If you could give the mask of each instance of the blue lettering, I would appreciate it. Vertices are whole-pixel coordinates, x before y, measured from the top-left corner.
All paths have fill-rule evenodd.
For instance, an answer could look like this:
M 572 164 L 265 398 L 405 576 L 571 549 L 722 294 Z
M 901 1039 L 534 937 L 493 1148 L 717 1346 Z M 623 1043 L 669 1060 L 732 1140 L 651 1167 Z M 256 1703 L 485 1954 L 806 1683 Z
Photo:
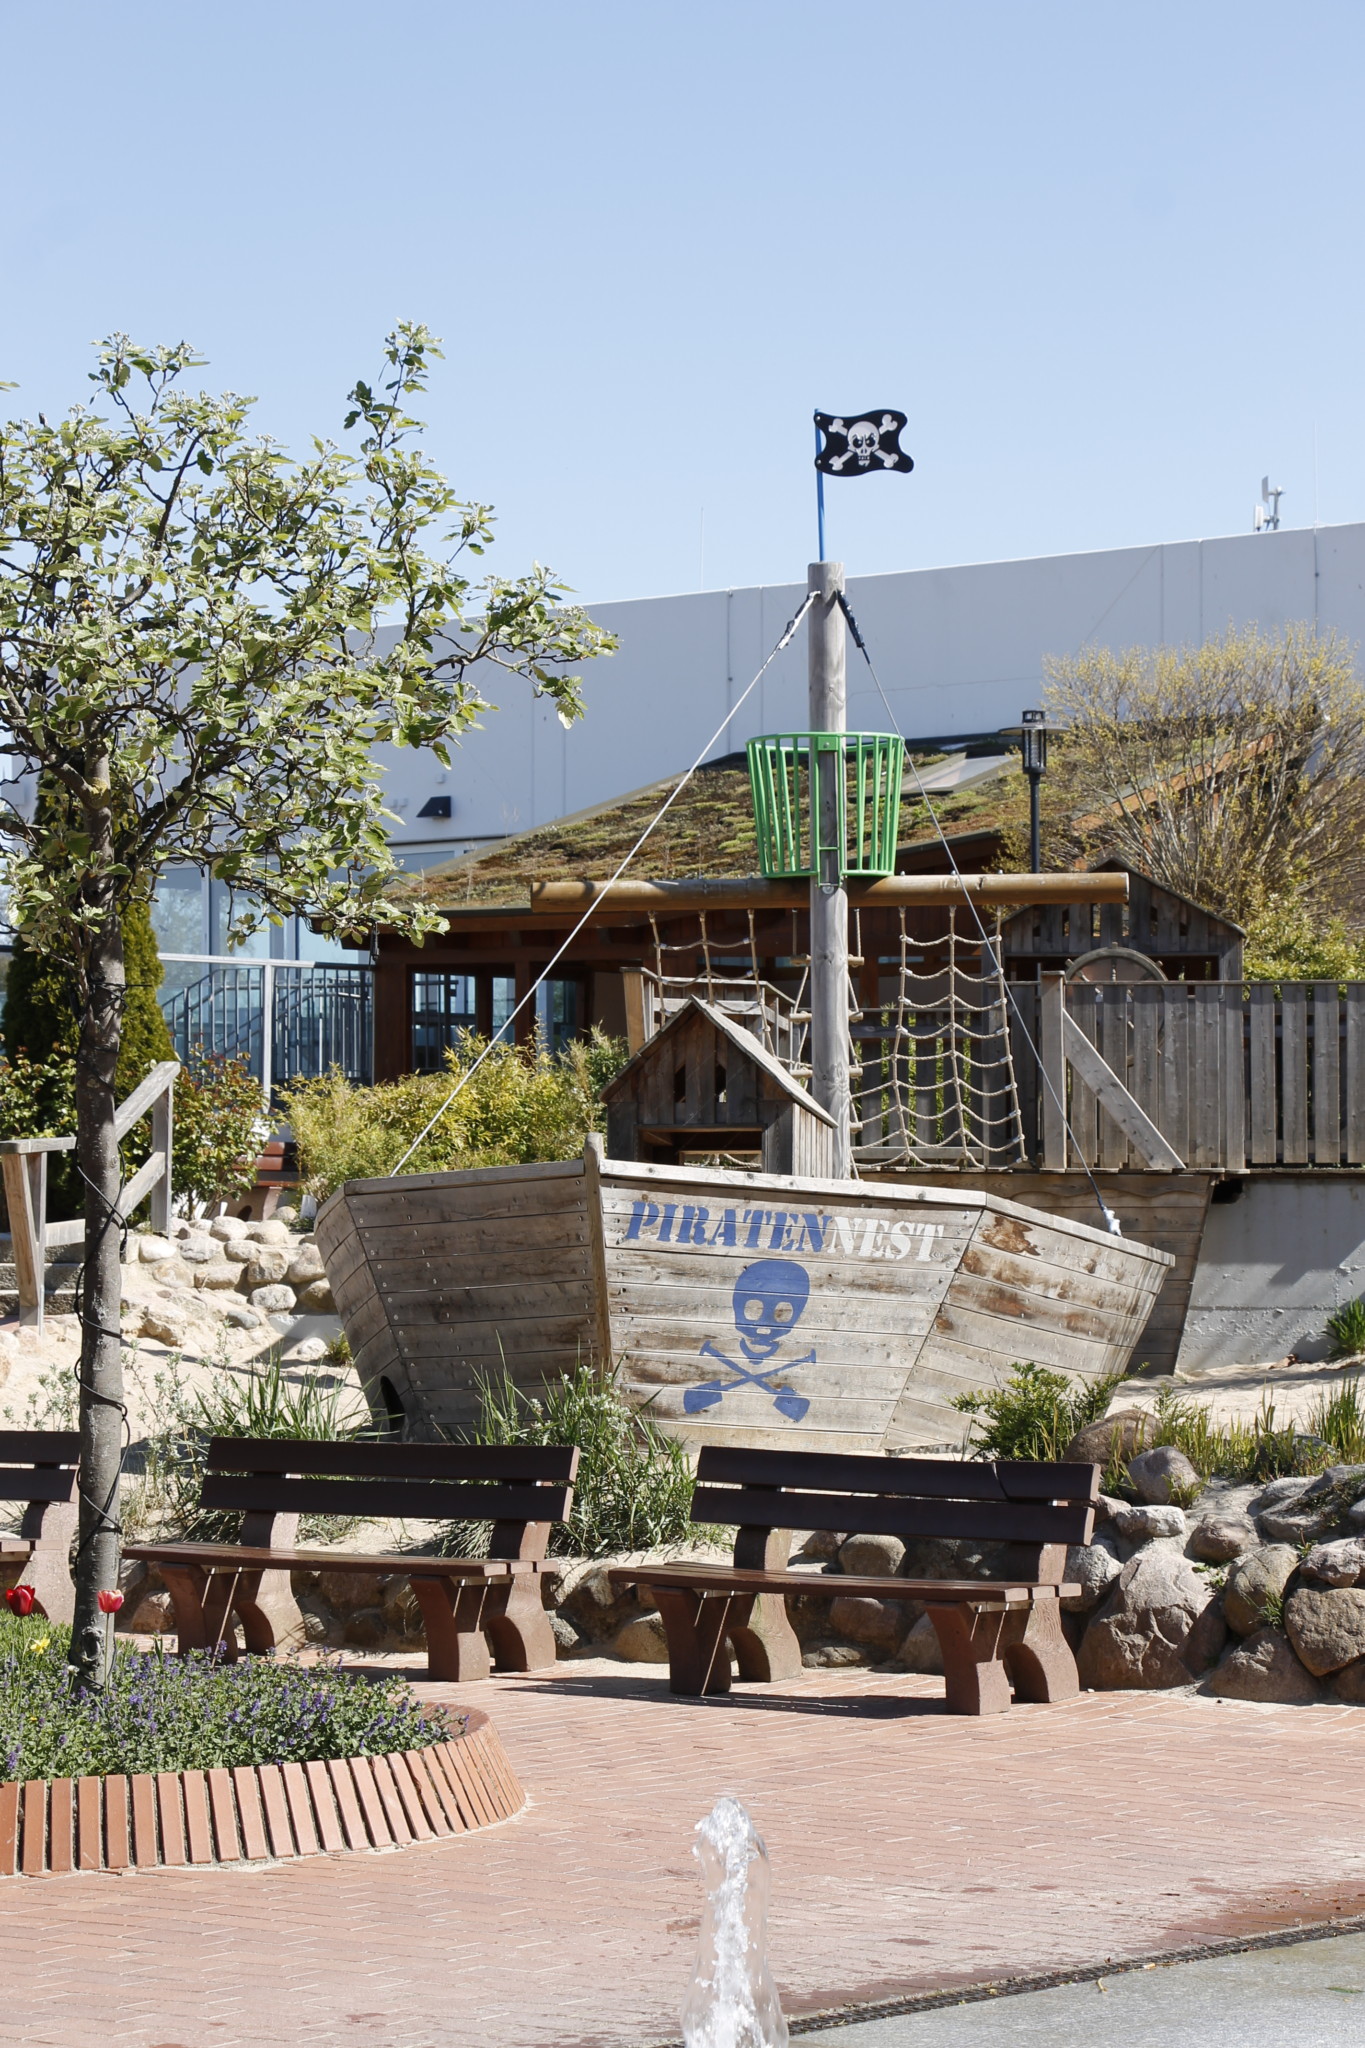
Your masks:
M 640 1239 L 643 1231 L 650 1229 L 657 1223 L 659 1213 L 655 1204 L 640 1198 L 633 1203 L 630 1222 L 624 1238 L 626 1242 Z
M 673 1220 L 676 1214 L 678 1205 L 674 1203 L 667 1203 L 664 1208 L 662 1219 L 658 1233 L 658 1238 L 661 1243 L 670 1241 L 671 1237 Z
M 706 1243 L 705 1226 L 709 1217 L 708 1209 L 701 1206 L 685 1205 L 682 1210 L 677 1236 L 677 1242 Z
M 718 1243 L 733 1248 L 737 1243 L 737 1214 L 734 1208 L 728 1208 L 722 1212 L 708 1242 L 713 1245 Z

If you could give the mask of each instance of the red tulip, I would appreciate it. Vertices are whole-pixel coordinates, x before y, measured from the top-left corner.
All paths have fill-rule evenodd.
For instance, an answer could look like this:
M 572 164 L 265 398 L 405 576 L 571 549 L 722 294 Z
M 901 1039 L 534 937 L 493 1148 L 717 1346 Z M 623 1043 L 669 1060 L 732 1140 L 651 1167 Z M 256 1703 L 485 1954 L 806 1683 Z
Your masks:
M 124 1596 L 122 1592 L 101 1590 L 97 1595 L 98 1605 L 101 1612 L 108 1613 L 117 1613 L 124 1603 Z
M 19 1584 L 7 1589 L 5 1593 L 5 1599 L 12 1612 L 24 1618 L 32 1613 L 36 1599 L 35 1588 L 25 1584 Z

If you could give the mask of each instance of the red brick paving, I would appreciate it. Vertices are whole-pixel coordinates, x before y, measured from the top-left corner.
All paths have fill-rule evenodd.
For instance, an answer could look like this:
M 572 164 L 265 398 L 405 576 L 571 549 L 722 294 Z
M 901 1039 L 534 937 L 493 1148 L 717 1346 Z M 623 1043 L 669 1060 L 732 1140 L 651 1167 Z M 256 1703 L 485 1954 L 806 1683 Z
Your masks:
M 773 1959 L 789 2013 L 1098 1961 L 1365 1909 L 1365 1711 L 1349 1708 L 1262 1708 L 1164 1695 L 1096 1695 L 977 1722 L 943 1717 L 934 1679 L 815 1671 L 781 1689 L 741 1688 L 730 1702 L 680 1703 L 668 1697 L 662 1671 L 569 1667 L 561 1676 L 495 1682 L 477 1688 L 532 1799 L 521 1818 L 485 1834 L 405 1850 L 231 1873 L 194 1871 L 5 1881 L 0 1903 L 6 1964 L 0 2039 L 43 2048 L 225 2048 L 281 2043 L 402 2048 L 635 2048 L 676 2037 L 676 2012 L 690 1967 L 700 1895 L 690 1852 L 691 1826 L 722 1790 L 744 1798 L 769 1843 L 774 1867 Z

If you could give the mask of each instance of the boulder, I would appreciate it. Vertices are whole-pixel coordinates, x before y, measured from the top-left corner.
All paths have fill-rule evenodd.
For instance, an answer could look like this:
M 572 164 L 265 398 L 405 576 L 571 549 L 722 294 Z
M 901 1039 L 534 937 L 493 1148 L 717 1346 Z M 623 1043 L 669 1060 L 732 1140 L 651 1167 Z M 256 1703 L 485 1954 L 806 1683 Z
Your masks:
M 1113 1514 L 1112 1523 L 1119 1535 L 1129 1542 L 1140 1543 L 1162 1538 L 1184 1540 L 1187 1533 L 1186 1517 L 1179 1507 L 1139 1505 L 1122 1507 Z
M 1264 1625 L 1266 1602 L 1280 1599 L 1298 1562 L 1297 1551 L 1286 1545 L 1269 1545 L 1246 1553 L 1232 1564 L 1224 1587 L 1223 1604 L 1228 1626 L 1239 1635 L 1248 1637 Z
M 291 1347 L 283 1354 L 284 1362 L 292 1364 L 303 1364 L 319 1362 L 327 1356 L 327 1344 L 320 1338 L 315 1337 L 304 1339 Z
M 213 1260 L 194 1269 L 193 1284 L 198 1290 L 229 1291 L 236 1288 L 239 1276 L 239 1268 L 224 1260 Z
M 796 1554 L 808 1559 L 836 1561 L 840 1549 L 847 1538 L 841 1533 L 822 1530 L 807 1532 L 804 1540 Z
M 1335 1464 L 1329 1466 L 1311 1480 L 1300 1497 L 1300 1503 L 1304 1505 L 1329 1494 L 1339 1494 L 1344 1488 L 1355 1492 L 1365 1481 L 1365 1465 L 1355 1464 Z
M 294 1293 L 285 1283 L 255 1287 L 251 1293 L 250 1298 L 253 1307 L 267 1314 L 286 1313 L 294 1309 Z
M 149 1303 L 143 1305 L 139 1317 L 139 1335 L 160 1342 L 173 1349 L 182 1347 L 186 1343 L 190 1327 L 185 1316 L 167 1305 Z
M 559 1601 L 558 1609 L 586 1641 L 596 1644 L 612 1642 L 625 1623 L 654 1608 L 654 1600 L 645 1589 L 619 1589 L 610 1583 L 606 1564 L 594 1564 L 574 1578 Z
M 802 1662 L 804 1668 L 864 1667 L 872 1661 L 872 1654 L 866 1649 L 850 1644 L 818 1642 L 803 1649 Z
M 1065 1598 L 1061 1604 L 1066 1611 L 1088 1613 L 1099 1604 L 1124 1567 L 1107 1529 L 1089 1545 L 1073 1545 L 1068 1548 L 1064 1577 L 1067 1582 L 1081 1584 L 1082 1593 Z
M 325 1276 L 326 1271 L 321 1255 L 316 1246 L 310 1244 L 299 1249 L 289 1261 L 285 1276 L 293 1287 L 301 1288 Z
M 240 1268 L 249 1264 L 257 1255 L 260 1248 L 244 1236 L 239 1236 L 222 1242 L 220 1249 L 222 1258 Z
M 296 1305 L 301 1312 L 309 1314 L 322 1314 L 335 1315 L 336 1305 L 330 1282 L 324 1276 L 299 1289 L 296 1299 Z
M 188 1265 L 201 1265 L 217 1259 L 220 1254 L 220 1246 L 206 1235 L 191 1235 L 181 1239 L 176 1248 L 181 1259 Z
M 1330 1695 L 1342 1704 L 1365 1705 L 1365 1657 L 1344 1667 L 1335 1674 L 1330 1683 Z
M 926 1614 L 920 1617 L 902 1642 L 894 1660 L 895 1667 L 908 1672 L 943 1676 L 943 1666 L 941 1648 L 931 1618 Z
M 1233 1646 L 1209 1679 L 1208 1690 L 1217 1697 L 1265 1703 L 1311 1704 L 1322 1697 L 1320 1685 L 1297 1657 L 1285 1635 L 1275 1628 L 1263 1627 Z
M 251 1330 L 261 1327 L 264 1319 L 256 1309 L 243 1302 L 229 1305 L 224 1312 L 224 1321 L 234 1327 L 244 1330 Z
M 1156 1542 L 1140 1551 L 1125 1565 L 1111 1593 L 1084 1633 L 1078 1662 L 1082 1684 L 1095 1689 L 1159 1689 L 1189 1684 L 1215 1660 L 1225 1641 L 1226 1629 L 1210 1588 L 1173 1542 Z
M 1309 1476 L 1285 1476 L 1269 1483 L 1253 1496 L 1247 1505 L 1247 1513 L 1254 1518 L 1271 1509 L 1284 1507 L 1287 1502 L 1295 1499 L 1309 1487 L 1312 1482 Z
M 153 1265 L 158 1264 L 177 1256 L 177 1246 L 165 1238 L 152 1234 L 145 1234 L 136 1238 L 138 1262 Z
M 367 1608 L 381 1608 L 389 1582 L 388 1576 L 372 1573 L 323 1570 L 318 1576 L 317 1589 L 321 1597 L 337 1615 L 347 1616 Z
M 297 1224 L 299 1217 L 299 1210 L 294 1204 L 278 1204 L 273 1213 L 273 1220 L 289 1226 Z
M 838 1558 L 841 1571 L 850 1576 L 894 1577 L 898 1573 L 906 1555 L 906 1545 L 894 1535 L 849 1535 L 839 1549 Z
M 1155 1506 L 1171 1505 L 1174 1492 L 1189 1496 L 1198 1491 L 1202 1484 L 1200 1476 L 1187 1456 L 1175 1446 L 1163 1445 L 1140 1452 L 1128 1464 L 1128 1477 L 1141 1502 Z
M 176 1625 L 172 1600 L 168 1592 L 160 1591 L 146 1594 L 124 1624 L 125 1608 L 118 1616 L 115 1628 L 138 1634 L 156 1634 L 175 1630 Z
M 611 1641 L 610 1655 L 624 1660 L 651 1663 L 668 1663 L 667 1643 L 661 1616 L 655 1611 L 626 1622 Z
M 292 1233 L 285 1224 L 275 1219 L 253 1222 L 246 1225 L 245 1234 L 252 1242 L 261 1245 L 275 1247 L 289 1245 L 292 1241 Z
M 829 1629 L 835 1636 L 891 1655 L 906 1636 L 907 1607 L 905 1603 L 883 1601 L 872 1597 L 845 1596 L 829 1602 L 828 1621 Z
M 1155 1430 L 1155 1419 L 1149 1411 L 1128 1407 L 1112 1413 L 1083 1427 L 1071 1440 L 1062 1455 L 1065 1462 L 1094 1463 L 1105 1467 L 1116 1455 L 1126 1463 L 1150 1443 Z
M 1108 1495 L 1101 1491 L 1096 1495 L 1095 1518 L 1095 1526 L 1099 1528 L 1111 1521 L 1115 1513 L 1132 1504 L 1121 1498 Z
M 248 1288 L 284 1283 L 289 1269 L 290 1259 L 284 1250 L 271 1247 L 257 1248 L 256 1253 L 242 1270 L 242 1279 Z
M 1365 1591 L 1353 1588 L 1323 1589 L 1299 1585 L 1288 1596 L 1285 1603 L 1285 1628 L 1298 1658 L 1317 1676 L 1326 1676 L 1365 1656 Z
M 381 1608 L 369 1607 L 353 1613 L 346 1622 L 343 1633 L 343 1640 L 348 1645 L 365 1649 L 378 1649 L 387 1646 L 392 1633 Z
M 245 1238 L 248 1225 L 243 1219 L 230 1216 L 223 1216 L 215 1219 L 209 1224 L 209 1235 L 223 1243 L 236 1239 Z
M 1358 1536 L 1317 1545 L 1302 1562 L 1301 1569 L 1306 1578 L 1329 1587 L 1339 1588 L 1358 1584 L 1365 1571 L 1365 1537 Z
M 1297 1501 L 1285 1509 L 1275 1508 L 1257 1516 L 1257 1526 L 1262 1536 L 1274 1542 L 1298 1547 L 1306 1543 L 1313 1543 L 1330 1533 L 1340 1520 L 1340 1515 L 1334 1506 L 1299 1513 Z
M 1202 1561 L 1217 1564 L 1230 1562 L 1258 1547 L 1260 1539 L 1255 1524 L 1247 1517 L 1238 1515 L 1222 1516 L 1214 1514 L 1196 1522 L 1191 1530 L 1187 1548 L 1189 1554 Z
M 550 1625 L 559 1655 L 573 1654 L 583 1647 L 583 1639 L 575 1628 L 559 1613 L 555 1612 L 550 1615 Z

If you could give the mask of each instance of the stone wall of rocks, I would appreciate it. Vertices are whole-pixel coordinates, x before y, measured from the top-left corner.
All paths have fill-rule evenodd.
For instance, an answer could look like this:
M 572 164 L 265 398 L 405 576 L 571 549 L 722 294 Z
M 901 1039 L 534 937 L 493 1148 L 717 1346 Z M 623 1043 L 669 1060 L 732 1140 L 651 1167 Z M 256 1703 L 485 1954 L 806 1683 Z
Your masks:
M 185 1344 L 193 1323 L 209 1314 L 240 1330 L 264 1329 L 270 1315 L 335 1315 L 335 1303 L 315 1238 L 292 1227 L 287 1214 L 257 1223 L 224 1216 L 207 1223 L 178 1222 L 168 1239 L 144 1232 L 129 1239 L 129 1259 L 136 1262 L 137 1273 L 125 1288 L 125 1320 L 132 1333 L 174 1346 Z M 150 1291 L 137 1283 L 151 1281 Z

